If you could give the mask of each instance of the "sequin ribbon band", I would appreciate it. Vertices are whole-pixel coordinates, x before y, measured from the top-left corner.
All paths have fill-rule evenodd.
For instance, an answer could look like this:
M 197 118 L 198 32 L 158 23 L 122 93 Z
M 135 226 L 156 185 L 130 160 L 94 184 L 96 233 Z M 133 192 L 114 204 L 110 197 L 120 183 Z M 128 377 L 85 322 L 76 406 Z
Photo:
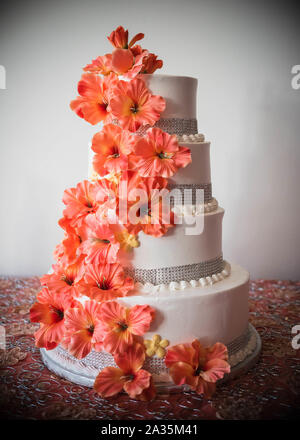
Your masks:
M 196 280 L 222 272 L 225 264 L 222 255 L 211 260 L 198 263 L 178 266 L 158 268 L 156 269 L 142 269 L 130 267 L 126 268 L 127 275 L 133 278 L 135 282 L 139 282 L 144 284 L 148 282 L 154 285 L 164 284 L 168 284 L 171 282 L 179 282 L 183 280 L 187 281 Z

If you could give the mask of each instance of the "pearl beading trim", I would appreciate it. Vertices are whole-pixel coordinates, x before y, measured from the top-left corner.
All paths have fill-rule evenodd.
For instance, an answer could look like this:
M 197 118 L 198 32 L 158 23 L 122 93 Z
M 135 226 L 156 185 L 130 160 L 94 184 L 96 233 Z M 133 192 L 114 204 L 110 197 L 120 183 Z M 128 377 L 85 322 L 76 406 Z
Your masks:
M 218 201 L 214 198 L 213 197 L 210 201 L 200 205 L 177 205 L 172 208 L 172 210 L 177 216 L 182 217 L 187 216 L 191 216 L 195 217 L 201 214 L 206 213 L 212 212 L 218 209 Z
M 198 279 L 188 281 L 184 280 L 178 281 L 173 281 L 168 284 L 161 284 L 155 285 L 151 283 L 147 282 L 144 284 L 137 282 L 135 284 L 135 290 L 141 293 L 146 293 L 150 295 L 154 295 L 158 292 L 170 291 L 174 292 L 178 291 L 182 291 L 191 288 L 202 288 L 210 286 L 218 282 L 223 280 L 229 276 L 231 272 L 231 267 L 228 262 L 224 261 L 224 269 L 219 272 L 206 277 L 202 277 Z
M 205 137 L 203 134 L 197 133 L 195 134 L 189 134 L 191 135 L 185 134 L 181 135 L 177 135 L 178 142 L 181 143 L 196 143 L 205 142 Z

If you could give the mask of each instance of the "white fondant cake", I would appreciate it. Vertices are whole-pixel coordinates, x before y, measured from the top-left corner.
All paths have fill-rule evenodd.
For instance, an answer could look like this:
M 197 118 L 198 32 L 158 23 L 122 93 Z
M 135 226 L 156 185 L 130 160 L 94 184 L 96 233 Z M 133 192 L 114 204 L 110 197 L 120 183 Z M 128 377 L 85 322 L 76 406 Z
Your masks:
M 163 96 L 166 102 L 166 107 L 164 111 L 161 115 L 161 118 L 166 119 L 174 118 L 183 119 L 197 119 L 197 111 L 196 107 L 197 101 L 197 88 L 198 82 L 196 78 L 182 76 L 178 76 L 158 74 L 154 74 L 150 75 L 146 74 L 147 75 L 140 75 L 145 82 L 148 88 L 153 94 Z
M 223 260 L 222 245 L 222 222 L 224 211 L 213 197 L 211 189 L 210 156 L 210 143 L 195 131 L 197 78 L 153 74 L 141 76 L 152 93 L 163 96 L 166 101 L 166 108 L 157 124 L 171 134 L 176 133 L 181 146 L 191 149 L 192 163 L 188 166 L 179 170 L 169 181 L 171 188 L 204 190 L 204 203 L 197 205 L 192 198 L 188 206 L 176 206 L 172 209 L 183 220 L 183 224 L 178 224 L 159 239 L 143 233 L 139 236 L 140 246 L 136 247 L 126 262 L 129 271 L 136 281 L 134 290 L 128 296 L 120 298 L 119 302 L 128 306 L 147 304 L 155 308 L 156 316 L 149 332 L 145 334 L 145 338 L 151 339 L 153 335 L 158 334 L 169 341 L 170 345 L 189 342 L 196 338 L 205 345 L 211 345 L 220 341 L 228 346 L 232 366 L 249 361 L 257 355 L 259 341 L 256 332 L 248 329 L 248 303 L 249 273 L 244 269 L 236 265 L 231 265 Z M 79 361 L 69 355 L 60 347 L 52 352 L 42 352 L 48 367 L 76 382 L 91 385 L 99 366 L 114 365 L 113 357 L 107 353 L 93 351 L 88 361 Z M 156 379 L 160 382 L 167 368 L 151 359 L 149 370 L 154 369 Z M 199 217 L 201 233 L 188 235 L 187 230 L 191 227 L 189 223 Z M 92 163 L 92 154 L 89 158 L 89 175 L 93 178 Z M 188 126 L 188 132 L 181 131 Z

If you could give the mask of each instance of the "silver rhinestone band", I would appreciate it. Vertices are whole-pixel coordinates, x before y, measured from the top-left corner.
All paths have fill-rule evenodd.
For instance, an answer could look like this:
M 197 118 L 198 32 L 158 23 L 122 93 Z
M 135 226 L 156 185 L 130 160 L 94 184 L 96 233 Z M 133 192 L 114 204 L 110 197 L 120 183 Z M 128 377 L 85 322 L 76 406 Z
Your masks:
M 162 118 L 155 123 L 155 127 L 157 127 L 170 134 L 175 134 L 181 136 L 185 134 L 187 135 L 196 134 L 198 133 L 197 123 L 197 119 L 182 119 L 176 118 L 166 119 Z
M 186 119 L 172 118 L 168 119 L 162 118 L 155 123 L 154 127 L 157 127 L 170 134 L 175 134 L 179 136 L 186 135 L 193 135 L 198 133 L 197 123 L 197 119 Z M 150 127 L 151 129 L 151 125 L 147 124 L 142 126 L 137 130 L 136 134 L 143 136 Z M 112 119 L 112 124 L 119 125 L 118 119 Z
M 78 372 L 80 372 L 80 368 L 86 372 L 90 369 L 91 375 L 96 374 L 106 367 L 110 366 L 115 367 L 116 365 L 113 356 L 105 351 L 101 352 L 91 351 L 84 359 L 80 360 L 77 359 L 71 355 L 59 345 L 55 350 L 59 358 L 62 365 L 66 365 L 70 363 L 74 365 L 78 365 Z M 243 334 L 228 344 L 227 346 L 229 358 L 238 353 L 246 350 L 253 332 L 252 327 L 249 325 Z M 156 357 L 147 357 L 143 368 L 150 372 L 152 374 L 160 375 L 164 373 L 169 373 L 165 365 L 164 359 L 160 359 Z
M 153 269 L 140 269 L 132 267 L 125 268 L 127 275 L 133 278 L 135 282 L 139 282 L 144 284 L 148 282 L 154 285 L 164 284 L 168 284 L 171 282 L 179 282 L 183 280 L 187 281 L 196 280 L 221 272 L 224 268 L 225 263 L 222 255 L 214 259 L 207 261 L 198 263 L 179 266 L 168 267 Z
M 177 189 L 181 192 L 174 191 L 174 197 L 171 198 L 171 204 L 176 205 L 183 205 L 181 204 L 191 205 L 200 204 L 196 197 L 197 193 L 197 190 L 204 190 L 204 203 L 207 203 L 212 200 L 212 187 L 211 183 L 203 184 L 170 184 L 169 182 L 168 188 L 171 190 Z

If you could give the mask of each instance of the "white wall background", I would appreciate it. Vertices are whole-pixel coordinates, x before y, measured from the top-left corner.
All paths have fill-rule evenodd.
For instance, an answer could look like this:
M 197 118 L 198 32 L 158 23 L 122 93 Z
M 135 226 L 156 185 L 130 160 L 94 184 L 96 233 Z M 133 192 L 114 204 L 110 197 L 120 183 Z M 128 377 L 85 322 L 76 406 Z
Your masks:
M 69 108 L 69 101 L 74 98 L 82 67 L 96 57 L 112 50 L 105 37 L 120 24 L 129 29 L 131 36 L 140 31 L 145 32 L 144 46 L 156 53 L 165 61 L 161 73 L 194 76 L 199 79 L 198 98 L 198 127 L 212 143 L 211 156 L 214 194 L 226 210 L 223 226 L 223 245 L 225 258 L 238 263 L 249 269 L 252 278 L 300 279 L 299 200 L 300 140 L 300 91 L 291 88 L 291 67 L 300 63 L 298 13 L 288 2 L 232 1 L 161 0 L 67 1 L 34 1 L 18 2 L 11 0 L 1 5 L 0 28 L 0 64 L 6 68 L 6 90 L 0 90 L 0 177 L 1 213 L 0 224 L 1 238 L 0 273 L 12 275 L 42 275 L 52 263 L 52 251 L 63 235 L 57 224 L 63 209 L 61 199 L 64 189 L 87 177 L 88 143 L 96 129 L 76 116 Z

